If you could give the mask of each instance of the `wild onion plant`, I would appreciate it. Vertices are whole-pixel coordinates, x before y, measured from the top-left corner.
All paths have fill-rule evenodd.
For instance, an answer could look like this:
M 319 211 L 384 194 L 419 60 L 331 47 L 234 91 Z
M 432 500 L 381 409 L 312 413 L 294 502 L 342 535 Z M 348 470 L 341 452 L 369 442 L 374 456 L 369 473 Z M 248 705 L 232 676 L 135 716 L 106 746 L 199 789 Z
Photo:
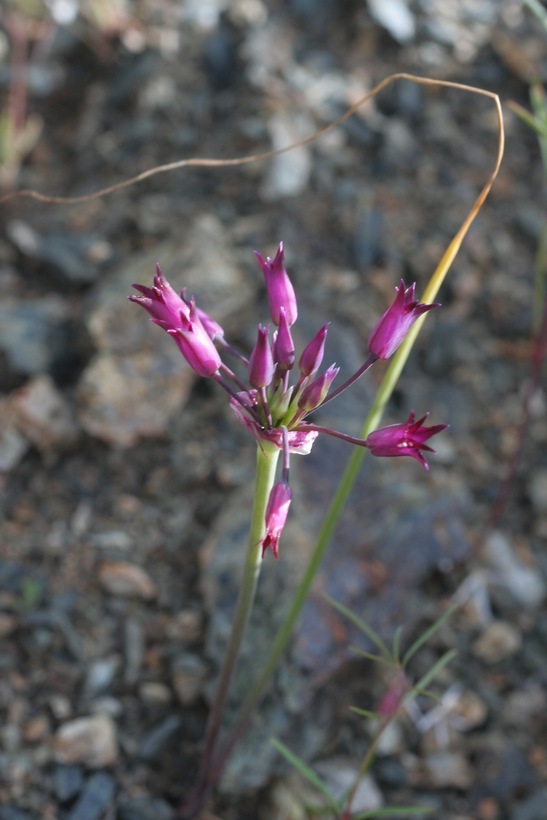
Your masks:
M 219 324 L 196 305 L 194 297 L 176 293 L 158 266 L 153 286 L 134 285 L 140 295 L 131 295 L 129 299 L 145 308 L 151 318 L 171 336 L 189 365 L 200 376 L 213 379 L 226 392 L 235 417 L 248 431 L 257 444 L 255 492 L 242 579 L 231 632 L 207 728 L 205 749 L 196 801 L 198 807 L 223 768 L 216 763 L 217 746 L 235 666 L 250 615 L 262 562 L 269 549 L 279 559 L 279 544 L 291 504 L 290 457 L 295 454 L 307 455 L 320 434 L 336 437 L 380 457 L 412 457 L 428 470 L 424 452 L 435 452 L 426 442 L 447 427 L 443 424 L 426 426 L 427 413 L 417 420 L 412 411 L 406 421 L 372 431 L 365 437 L 359 438 L 317 424 L 308 417 L 346 390 L 378 361 L 390 358 L 397 350 L 417 320 L 439 305 L 420 303 L 415 297 L 415 283 L 408 287 L 400 280 L 394 300 L 372 330 L 364 363 L 337 387 L 332 389 L 340 370 L 334 363 L 320 373 L 327 341 L 328 323 L 321 327 L 297 358 L 291 331 L 298 315 L 296 295 L 285 267 L 283 243 L 272 260 L 256 254 L 264 275 L 271 319 L 275 329 L 271 335 L 269 326 L 258 325 L 256 344 L 248 357 L 232 347 Z M 279 455 L 283 457 L 280 475 L 276 478 Z M 225 359 L 235 362 L 230 367 Z

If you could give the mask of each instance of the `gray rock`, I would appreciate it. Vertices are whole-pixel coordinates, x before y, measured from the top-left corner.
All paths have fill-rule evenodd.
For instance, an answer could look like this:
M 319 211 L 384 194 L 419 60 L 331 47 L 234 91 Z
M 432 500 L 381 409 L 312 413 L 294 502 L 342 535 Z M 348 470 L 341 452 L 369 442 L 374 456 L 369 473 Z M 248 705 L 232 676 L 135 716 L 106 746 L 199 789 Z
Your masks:
M 98 772 L 91 775 L 86 783 L 81 795 L 76 803 L 67 815 L 67 820 L 100 820 L 108 809 L 112 807 L 115 793 L 115 783 L 112 776 L 104 772 Z
M 125 448 L 132 446 L 141 438 L 158 436 L 163 434 L 173 414 L 179 409 L 189 394 L 194 377 L 171 341 L 165 337 L 165 350 L 158 350 L 156 354 L 141 352 L 131 355 L 119 355 L 99 354 L 86 368 L 79 385 L 79 421 L 89 434 L 105 441 L 111 445 Z M 154 328 L 149 329 L 145 321 L 144 326 L 152 337 Z
M 341 758 L 323 759 L 314 766 L 314 768 L 335 798 L 340 799 L 352 788 L 358 774 L 358 767 Z M 362 812 L 380 809 L 385 803 L 381 792 L 371 775 L 368 775 L 359 782 L 352 805 L 352 812 Z
M 34 378 L 10 396 L 10 403 L 15 417 L 17 428 L 25 437 L 29 441 L 39 449 L 45 451 L 72 443 L 77 435 L 77 427 L 70 406 L 56 387 L 52 379 L 46 375 L 41 375 Z
M 525 607 L 535 607 L 540 605 L 545 598 L 547 591 L 546 585 L 540 572 L 535 566 L 523 564 L 517 555 L 513 546 L 507 536 L 503 533 L 495 531 L 488 536 L 485 547 L 485 552 L 488 563 L 494 570 L 494 581 L 507 589 L 518 603 Z
M 541 789 L 533 794 L 520 801 L 511 809 L 510 820 L 542 820 L 545 816 L 547 804 L 547 787 Z
M 159 798 L 147 797 L 137 797 L 120 801 L 118 812 L 119 820 L 172 820 L 175 815 L 174 810 L 163 800 Z
M 473 772 L 466 758 L 462 753 L 453 751 L 439 751 L 432 754 L 427 755 L 424 761 L 424 769 L 425 781 L 427 785 L 436 788 L 454 788 L 467 789 L 473 781 Z
M 179 730 L 182 724 L 182 718 L 178 715 L 170 715 L 158 725 L 153 728 L 144 738 L 141 743 L 138 751 L 138 755 L 141 760 L 152 761 L 159 755 L 172 738 Z
M 0 820 L 36 820 L 33 816 L 27 812 L 14 806 L 5 806 L 0 808 Z
M 6 356 L 8 364 L 14 372 L 24 375 L 33 375 L 50 371 L 55 361 L 63 352 L 65 340 L 61 342 L 59 330 L 69 319 L 69 311 L 67 303 L 60 296 L 48 295 L 38 300 L 28 299 L 24 301 L 8 297 L 2 299 L 0 303 L 0 348 Z
M 70 801 L 80 792 L 84 782 L 83 770 L 81 766 L 74 764 L 70 765 L 56 765 L 53 772 L 53 785 L 56 798 L 62 803 Z

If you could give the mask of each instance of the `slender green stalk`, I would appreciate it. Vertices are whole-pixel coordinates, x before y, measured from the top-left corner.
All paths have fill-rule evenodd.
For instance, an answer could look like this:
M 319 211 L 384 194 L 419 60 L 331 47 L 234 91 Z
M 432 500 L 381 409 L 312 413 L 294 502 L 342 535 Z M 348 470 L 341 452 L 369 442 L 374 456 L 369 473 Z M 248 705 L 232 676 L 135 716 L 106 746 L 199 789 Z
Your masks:
M 342 820 L 351 820 L 351 808 L 358 787 L 363 778 L 367 775 L 372 765 L 376 751 L 381 738 L 385 730 L 393 721 L 398 714 L 400 710 L 398 709 L 393 715 L 385 719 L 377 729 L 375 733 L 368 749 L 361 763 L 359 770 L 347 799 L 342 816 Z
M 280 452 L 278 448 L 265 443 L 257 447 L 257 456 L 255 490 L 251 519 L 248 544 L 242 579 L 235 611 L 231 633 L 220 674 L 214 701 L 209 715 L 201 773 L 198 790 L 198 800 L 202 799 L 209 789 L 211 767 L 227 703 L 231 682 L 250 615 L 262 563 L 261 550 L 261 543 L 265 530 L 265 515 L 268 498 L 274 482 L 277 463 Z

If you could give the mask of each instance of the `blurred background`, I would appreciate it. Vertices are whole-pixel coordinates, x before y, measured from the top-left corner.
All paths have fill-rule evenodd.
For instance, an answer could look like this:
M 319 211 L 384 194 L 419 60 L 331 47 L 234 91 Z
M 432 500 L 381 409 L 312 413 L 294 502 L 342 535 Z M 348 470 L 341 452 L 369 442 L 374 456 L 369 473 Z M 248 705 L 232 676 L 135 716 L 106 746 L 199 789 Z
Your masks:
M 546 414 L 541 378 L 545 341 L 544 301 L 535 270 L 545 222 L 542 160 L 537 137 L 506 105 L 512 99 L 528 109 L 531 84 L 545 79 L 547 33 L 538 4 L 510 0 L 284 0 L 47 0 L 2 0 L 0 35 L 0 185 L 3 193 L 26 187 L 54 196 L 82 196 L 160 164 L 191 157 L 231 158 L 287 145 L 328 124 L 385 77 L 401 71 L 483 87 L 500 95 L 505 108 L 507 145 L 502 171 L 439 296 L 444 308 L 430 314 L 388 410 L 385 424 L 406 420 L 411 409 L 451 428 L 436 439 L 429 474 L 413 461 L 367 459 L 287 656 L 249 737 L 235 754 L 211 811 L 224 820 L 301 820 L 309 794 L 267 741 L 274 734 L 336 784 L 356 772 L 372 731 L 348 706 L 374 709 L 388 684 L 380 669 L 349 651 L 360 639 L 324 601 L 325 591 L 389 637 L 403 624 L 403 646 L 438 618 L 454 596 L 465 604 L 415 661 L 410 673 L 419 678 L 447 648 L 459 654 L 437 683 L 445 705 L 422 701 L 386 735 L 357 809 L 422 805 L 444 820 L 543 820 L 547 803 Z M 168 820 L 195 778 L 209 701 L 235 602 L 248 514 L 255 448 L 215 385 L 195 378 L 172 343 L 126 300 L 134 281 L 150 285 L 157 261 L 176 289 L 184 287 L 222 324 L 231 343 L 247 353 L 268 313 L 261 272 L 251 251 L 272 255 L 281 239 L 301 311 L 295 329 L 298 348 L 330 320 L 325 365 L 335 360 L 347 377 L 363 362 L 368 334 L 391 300 L 398 280 L 416 281 L 418 296 L 494 166 L 497 141 L 495 108 L 485 97 L 399 81 L 324 138 L 272 160 L 239 168 L 176 170 L 77 206 L 17 198 L 0 204 L 0 481 L 3 514 L 0 523 L 0 819 Z M 292 463 L 295 497 L 278 564 L 267 556 L 236 694 L 246 691 L 313 545 L 325 509 L 349 455 L 348 444 L 322 437 L 309 457 Z M 319 416 L 316 421 L 357 436 L 386 366 L 382 363 Z

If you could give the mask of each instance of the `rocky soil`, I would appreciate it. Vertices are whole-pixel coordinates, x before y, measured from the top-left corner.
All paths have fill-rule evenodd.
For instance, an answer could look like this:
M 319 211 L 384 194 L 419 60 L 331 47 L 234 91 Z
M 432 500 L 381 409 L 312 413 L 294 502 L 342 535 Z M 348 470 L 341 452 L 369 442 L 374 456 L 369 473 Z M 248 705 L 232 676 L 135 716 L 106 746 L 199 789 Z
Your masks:
M 268 308 L 253 248 L 271 255 L 282 238 L 299 301 L 298 346 L 330 320 L 327 358 L 349 375 L 362 362 L 368 334 L 402 276 L 421 291 L 492 168 L 496 146 L 496 113 L 485 98 L 398 82 L 327 137 L 276 159 L 239 168 L 177 170 L 77 206 L 15 198 L 0 206 L 0 485 L 3 513 L 0 524 L 0 820 L 172 819 L 196 775 L 207 712 L 237 590 L 255 448 L 215 385 L 194 378 L 173 344 L 126 298 L 133 282 L 150 283 L 157 261 L 176 288 L 187 287 L 239 348 L 248 351 Z M 501 174 L 441 293 L 442 309 L 431 314 L 389 408 L 387 423 L 430 410 L 432 423 L 448 423 L 427 474 L 414 462 L 367 459 L 294 638 L 251 732 L 234 756 L 208 816 L 231 820 L 303 820 L 310 793 L 268 742 L 273 734 L 305 758 L 329 783 L 345 783 L 358 768 L 373 730 L 348 707 L 375 708 L 386 687 L 382 670 L 350 652 L 359 637 L 324 601 L 323 592 L 350 607 L 389 640 L 401 624 L 405 646 L 458 599 L 463 606 L 412 663 L 416 679 L 449 648 L 459 653 L 435 685 L 442 702 L 420 701 L 386 734 L 360 800 L 361 811 L 395 804 L 428 808 L 438 820 L 544 820 L 547 776 L 547 434 L 545 392 L 541 384 L 531 391 L 535 256 L 543 225 L 542 163 L 535 136 L 506 108 L 507 149 Z M 515 0 L 375 2 L 225 0 L 108 4 L 112 16 L 97 19 L 100 3 L 48 3 L 27 54 L 28 111 L 42 123 L 39 139 L 20 165 L 5 172 L 3 182 L 53 195 L 80 196 L 159 164 L 194 156 L 229 158 L 285 145 L 325 125 L 389 73 L 402 71 L 484 87 L 528 106 L 529 82 L 546 76 L 547 30 Z M 347 444 L 322 437 L 309 457 L 293 460 L 295 501 L 278 563 L 267 557 L 235 697 L 249 686 L 307 557 L 349 453 Z M 384 368 L 380 365 L 317 420 L 357 435 Z M 0 104 L 5 111 L 14 77 L 7 23 L 0 45 Z M 498 502 L 517 449 L 520 457 L 502 505 Z M 530 412 L 522 441 L 518 431 L 527 395 Z

